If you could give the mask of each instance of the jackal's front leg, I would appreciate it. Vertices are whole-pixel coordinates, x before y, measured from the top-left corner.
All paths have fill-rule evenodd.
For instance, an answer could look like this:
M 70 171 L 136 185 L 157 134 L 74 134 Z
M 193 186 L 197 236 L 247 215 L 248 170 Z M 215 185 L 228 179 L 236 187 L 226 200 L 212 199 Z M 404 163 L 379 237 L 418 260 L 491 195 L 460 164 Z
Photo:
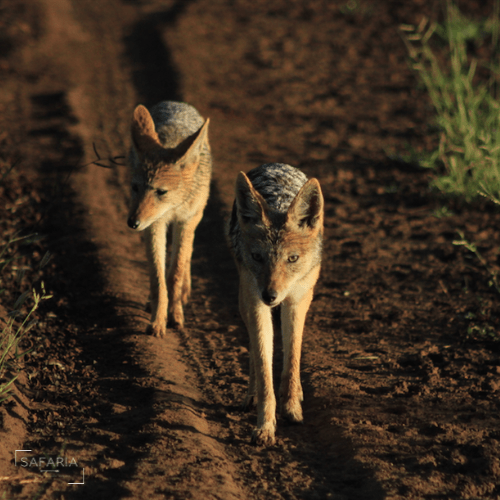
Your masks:
M 273 345 L 273 326 L 270 308 L 264 304 L 256 292 L 255 285 L 249 273 L 243 271 L 240 277 L 240 288 L 242 313 L 250 338 L 253 372 L 257 393 L 257 426 L 252 435 L 252 443 L 260 445 L 271 445 L 275 443 L 276 418 L 276 401 L 273 386 L 272 367 Z M 249 391 L 249 397 L 253 391 L 252 386 L 254 382 L 251 377 Z
M 166 336 L 166 326 L 168 302 L 168 298 L 165 274 L 166 246 L 166 225 L 163 221 L 158 221 L 149 226 L 145 231 L 146 252 L 148 260 L 150 279 L 151 313 L 151 329 L 154 336 L 161 337 Z
M 177 328 L 183 328 L 184 324 L 184 319 L 183 306 L 187 301 L 191 291 L 191 274 L 190 272 L 195 230 L 202 217 L 202 211 L 201 211 L 187 222 L 174 224 L 173 231 L 172 253 L 167 282 L 170 300 L 169 305 L 170 320 L 173 326 Z
M 303 417 L 301 403 L 303 399 L 302 388 L 300 378 L 300 364 L 302 340 L 305 318 L 312 299 L 313 293 L 312 288 L 301 297 L 296 303 L 294 298 L 288 298 L 281 304 L 281 323 L 283 339 L 283 354 L 284 362 L 280 388 L 280 406 L 281 414 L 290 421 L 298 423 L 303 422 Z

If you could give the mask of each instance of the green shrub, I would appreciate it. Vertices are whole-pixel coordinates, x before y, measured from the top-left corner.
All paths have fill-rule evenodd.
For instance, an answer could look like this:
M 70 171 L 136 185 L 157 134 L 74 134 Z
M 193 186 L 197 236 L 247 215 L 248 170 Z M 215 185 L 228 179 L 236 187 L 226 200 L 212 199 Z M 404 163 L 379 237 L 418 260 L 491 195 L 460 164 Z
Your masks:
M 500 195 L 500 104 L 496 98 L 497 78 L 500 74 L 500 67 L 496 61 L 483 62 L 469 56 L 467 48 L 470 43 L 479 44 L 490 38 L 492 59 L 499 54 L 499 1 L 497 0 L 493 16 L 485 21 L 474 21 L 463 16 L 451 1 L 446 2 L 446 18 L 443 26 L 424 18 L 418 26 L 402 25 L 401 30 L 409 53 L 411 66 L 418 74 L 428 92 L 436 112 L 436 120 L 440 131 L 439 148 L 419 163 L 425 167 L 438 168 L 433 185 L 448 195 L 464 197 L 469 202 L 481 194 L 485 194 L 497 200 Z M 445 41 L 445 50 L 432 49 L 430 41 L 437 37 Z M 477 74 L 478 64 L 482 66 L 486 75 L 479 78 Z

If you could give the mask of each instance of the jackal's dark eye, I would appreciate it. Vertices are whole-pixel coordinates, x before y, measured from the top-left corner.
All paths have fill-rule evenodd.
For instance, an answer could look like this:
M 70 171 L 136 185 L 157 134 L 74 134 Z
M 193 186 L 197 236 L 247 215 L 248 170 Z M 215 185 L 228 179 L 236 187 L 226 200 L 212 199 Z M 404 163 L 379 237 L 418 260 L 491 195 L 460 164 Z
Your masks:
M 139 191 L 139 188 L 137 184 L 132 184 L 132 191 L 136 193 Z
M 299 258 L 299 256 L 297 255 L 292 255 L 288 257 L 288 261 L 289 263 L 293 263 L 297 261 Z
M 263 260 L 263 258 L 261 254 L 256 253 L 252 253 L 251 255 L 254 261 L 261 263 Z
M 167 192 L 167 190 L 163 189 L 156 189 L 156 193 L 158 196 L 162 196 L 166 194 Z

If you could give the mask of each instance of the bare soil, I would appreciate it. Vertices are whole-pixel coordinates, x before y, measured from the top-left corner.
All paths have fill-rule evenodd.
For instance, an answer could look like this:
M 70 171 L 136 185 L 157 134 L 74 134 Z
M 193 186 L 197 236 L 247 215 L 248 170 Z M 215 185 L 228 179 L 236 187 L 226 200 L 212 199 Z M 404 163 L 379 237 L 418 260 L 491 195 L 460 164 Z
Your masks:
M 421 152 L 436 144 L 431 105 L 408 68 L 398 25 L 441 16 L 441 1 L 224 0 L 0 0 L 0 107 L 1 175 L 15 162 L 16 168 L 2 179 L 0 222 L 3 242 L 18 231 L 38 235 L 18 247 L 18 261 L 2 270 L 1 316 L 5 319 L 20 292 L 43 281 L 53 298 L 44 302 L 38 313 L 39 323 L 26 337 L 23 371 L 10 402 L 1 408 L 0 489 L 4 498 L 29 499 L 131 498 L 306 499 L 500 499 L 500 397 L 499 291 L 489 282 L 499 265 L 500 215 L 493 206 L 444 201 L 428 187 L 432 174 L 397 158 L 408 147 Z M 223 224 L 231 206 L 236 174 L 271 160 L 288 163 L 319 179 L 326 199 L 326 234 L 323 269 L 307 321 L 303 350 L 304 425 L 292 427 L 279 419 L 276 446 L 259 448 L 249 445 L 256 414 L 239 412 L 248 377 L 247 337 L 237 310 L 237 274 L 223 238 Z M 210 138 L 215 160 L 211 197 L 196 236 L 193 265 L 193 297 L 186 311 L 186 329 L 161 340 L 146 335 L 148 286 L 144 252 L 139 236 L 126 229 L 128 174 L 122 158 L 127 154 L 131 113 L 137 103 L 149 105 L 164 99 L 186 100 L 211 120 Z M 494 2 L 458 2 L 466 14 L 487 15 Z M 489 269 L 466 248 L 452 244 L 461 236 L 476 244 Z M 67 460 L 58 470 L 46 472 L 40 457 Z M 36 267 L 47 250 L 52 258 L 41 272 Z M 107 168 L 96 165 L 97 153 Z M 280 345 L 276 340 L 278 370 Z

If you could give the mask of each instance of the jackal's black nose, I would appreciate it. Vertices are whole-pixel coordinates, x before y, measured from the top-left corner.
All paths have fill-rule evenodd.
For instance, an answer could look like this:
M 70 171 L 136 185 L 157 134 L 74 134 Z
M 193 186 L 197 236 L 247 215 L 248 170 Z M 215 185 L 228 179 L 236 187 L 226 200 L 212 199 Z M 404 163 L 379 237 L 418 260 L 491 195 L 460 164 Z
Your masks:
M 278 294 L 275 290 L 274 290 L 267 289 L 263 291 L 262 296 L 263 300 L 266 305 L 271 305 L 276 301 Z
M 139 228 L 140 223 L 139 221 L 131 217 L 130 217 L 127 222 L 128 226 L 133 229 L 137 229 L 138 226 Z

